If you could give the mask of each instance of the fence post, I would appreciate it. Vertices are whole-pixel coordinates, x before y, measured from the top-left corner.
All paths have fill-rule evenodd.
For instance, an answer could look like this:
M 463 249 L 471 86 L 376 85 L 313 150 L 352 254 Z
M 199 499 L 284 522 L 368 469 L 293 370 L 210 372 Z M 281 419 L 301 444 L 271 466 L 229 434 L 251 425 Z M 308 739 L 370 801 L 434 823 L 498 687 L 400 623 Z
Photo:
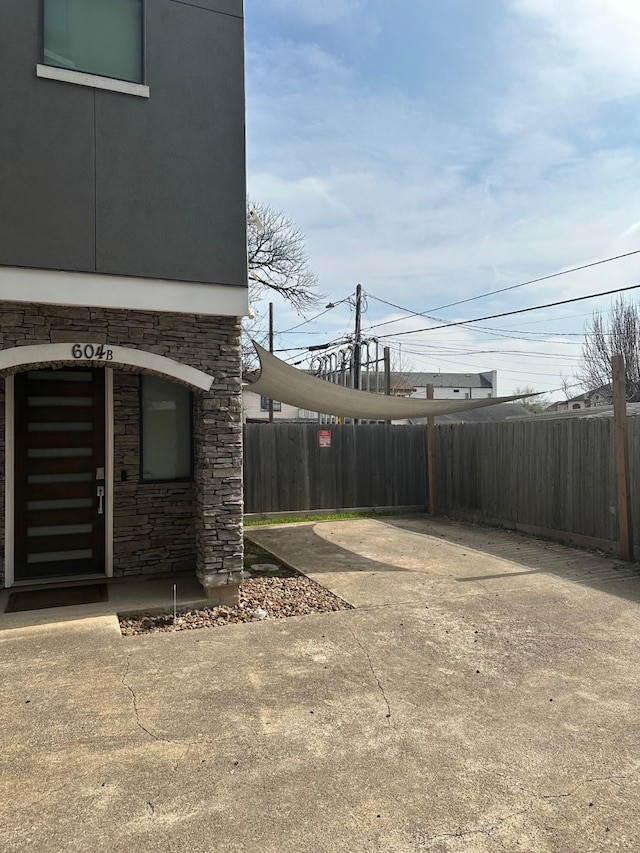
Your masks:
M 617 492 L 618 528 L 621 558 L 628 561 L 634 561 L 634 550 L 631 505 L 629 456 L 627 422 L 625 368 L 624 359 L 622 355 L 616 355 L 611 358 L 613 386 L 614 422 Z
M 428 485 L 428 500 L 429 512 L 432 516 L 436 514 L 436 487 L 435 464 L 436 459 L 435 446 L 435 420 L 434 416 L 427 416 L 427 463 Z M 434 400 L 434 388 L 433 384 L 428 384 L 426 390 L 427 399 Z
M 273 354 L 274 340 L 273 315 L 273 304 L 271 301 L 269 304 L 269 352 Z M 270 397 L 269 401 L 268 418 L 270 423 L 273 423 L 274 417 L 274 401 Z

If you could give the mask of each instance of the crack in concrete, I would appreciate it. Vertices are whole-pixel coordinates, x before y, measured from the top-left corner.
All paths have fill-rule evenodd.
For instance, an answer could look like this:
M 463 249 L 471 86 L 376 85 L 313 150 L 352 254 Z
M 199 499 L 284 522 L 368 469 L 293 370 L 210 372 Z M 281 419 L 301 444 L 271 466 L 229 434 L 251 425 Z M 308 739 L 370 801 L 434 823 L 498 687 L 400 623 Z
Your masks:
M 626 781 L 632 779 L 636 776 L 637 771 L 626 774 L 612 774 L 608 776 L 592 777 L 585 779 L 580 782 L 568 791 L 554 794 L 540 794 L 533 792 L 528 792 L 537 798 L 544 800 L 566 798 L 570 797 L 583 786 L 591 783 L 600 782 Z
M 349 627 L 348 629 L 351 634 L 365 656 L 367 660 L 370 670 L 377 684 L 379 690 L 383 698 L 387 708 L 387 712 L 385 716 L 389 723 L 391 716 L 391 708 L 383 686 L 375 670 L 369 653 L 353 630 Z
M 540 794 L 529 790 L 521 786 L 520 789 L 531 798 L 530 804 L 525 808 L 512 813 L 500 819 L 490 827 L 483 827 L 464 829 L 448 833 L 438 833 L 423 840 L 425 844 L 430 845 L 439 840 L 461 838 L 473 835 L 484 835 L 503 849 L 507 849 L 499 839 L 494 838 L 492 834 L 508 821 L 514 818 L 529 812 L 536 802 L 543 800 L 561 799 L 570 797 L 582 787 L 588 784 L 598 782 L 607 782 L 626 781 L 637 777 L 637 771 L 625 774 L 613 774 L 606 776 L 590 777 L 581 781 L 568 791 L 555 794 Z
M 144 732 L 154 740 L 166 743 L 176 747 L 181 747 L 186 746 L 185 754 L 175 759 L 172 770 L 173 768 L 174 773 L 178 769 L 180 762 L 188 759 L 191 748 L 195 746 L 210 745 L 210 742 L 206 740 L 186 741 L 177 741 L 157 735 L 149 729 L 141 722 L 136 693 L 127 681 L 127 677 L 130 670 L 130 666 L 131 652 L 126 659 L 126 667 L 121 682 L 124 687 L 126 687 L 130 694 L 135 717 L 136 725 Z
M 136 693 L 126 680 L 130 669 L 131 652 L 126 659 L 126 667 L 121 682 L 123 686 L 127 688 L 131 696 L 135 719 L 137 726 L 149 736 L 156 741 L 162 741 L 170 743 L 172 742 L 152 732 L 142 724 L 137 703 Z
M 501 828 L 503 824 L 514 818 L 527 813 L 530 809 L 526 808 L 512 813 L 500 819 L 494 824 L 488 827 L 482 827 L 471 829 L 461 829 L 455 832 L 447 833 L 440 833 L 432 836 L 425 840 L 425 843 L 430 845 L 438 840 L 459 838 L 463 838 L 474 835 L 484 835 L 495 844 L 499 845 L 503 849 L 507 849 L 500 840 L 493 837 L 492 833 Z

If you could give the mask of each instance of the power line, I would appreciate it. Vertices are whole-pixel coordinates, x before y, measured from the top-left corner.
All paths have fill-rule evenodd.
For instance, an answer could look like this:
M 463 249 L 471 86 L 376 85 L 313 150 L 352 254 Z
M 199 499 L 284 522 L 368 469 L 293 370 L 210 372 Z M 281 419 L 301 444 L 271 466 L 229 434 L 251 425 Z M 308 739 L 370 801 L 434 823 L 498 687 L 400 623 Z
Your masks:
M 640 253 L 640 249 L 592 262 L 561 271 L 536 278 L 503 288 L 491 291 L 431 309 L 427 309 L 423 312 L 417 312 L 379 298 L 372 297 L 383 303 L 409 314 L 411 316 L 423 316 L 430 320 L 435 318 L 428 316 L 428 312 L 434 312 L 509 291 L 533 284 L 570 274 L 579 271 L 608 263 L 635 255 Z M 376 328 L 399 321 L 399 319 L 386 321 L 376 324 Z
M 534 357 L 538 360 L 543 359 L 557 361 L 566 361 L 574 363 L 578 362 L 579 358 L 563 354 L 549 353 L 545 353 L 537 351 L 503 350 L 496 349 L 482 350 L 470 350 L 468 349 L 460 350 L 444 348 L 434 348 L 434 352 L 422 349 L 418 350 L 411 350 L 416 354 L 425 356 L 436 357 L 437 354 L 452 356 L 470 356 L 475 357 L 481 355 L 493 355 L 510 356 L 514 358 L 527 358 Z
M 567 332 L 537 331 L 523 330 L 513 330 L 514 334 L 509 333 L 502 336 L 510 337 L 518 339 L 522 339 L 521 335 L 534 335 L 548 337 L 584 337 L 584 332 L 577 332 L 573 333 Z M 578 342 L 572 341 L 557 341 L 558 344 L 567 344 L 574 345 Z M 507 329 L 495 328 L 491 330 L 502 333 L 507 333 Z
M 520 341 L 524 343 L 533 343 L 537 344 L 544 343 L 548 343 L 547 339 L 554 337 L 553 333 L 539 333 L 543 338 L 536 337 L 532 338 L 523 337 L 521 334 L 511 334 L 491 333 L 485 328 L 472 326 L 471 330 L 475 332 L 480 331 L 487 335 L 491 341 L 500 339 Z M 446 341 L 446 345 L 452 345 L 457 343 L 468 346 L 474 345 L 474 341 L 468 337 L 455 338 L 447 335 Z M 552 340 L 553 345 L 574 346 L 572 347 L 580 346 L 582 342 L 575 340 Z M 388 333 L 391 337 L 398 333 Z M 583 337 L 582 333 L 575 335 Z
M 334 303 L 329 303 L 324 310 L 310 318 L 306 319 L 297 325 L 286 330 L 278 332 L 278 334 L 286 334 L 294 331 L 316 320 L 341 304 L 348 301 L 351 297 L 346 297 L 346 298 Z
M 615 256 L 610 257 L 578 266 L 568 269 L 536 278 L 517 284 L 502 288 L 445 305 L 429 310 L 438 311 L 448 308 L 480 299 L 497 294 L 517 289 L 534 283 L 538 283 L 544 281 L 601 265 L 635 255 L 640 253 L 640 249 Z
M 532 325 L 545 322 L 558 322 L 566 320 L 587 317 L 591 317 L 592 313 L 590 312 L 574 315 L 564 315 L 549 317 L 545 317 L 533 320 L 530 320 L 522 323 L 519 325 Z M 603 309 L 600 313 L 607 314 L 612 313 L 613 309 Z M 565 333 L 554 333 L 552 332 L 548 334 L 567 334 Z M 507 327 L 507 329 L 511 331 L 513 327 Z
M 549 373 L 537 371 L 513 370 L 506 368 L 500 368 L 497 373 L 508 373 L 517 375 L 544 376 L 556 378 L 559 375 L 556 373 Z M 449 359 L 433 356 L 433 360 L 441 363 L 469 367 L 477 371 L 477 367 L 468 363 L 457 361 L 453 361 Z M 403 348 L 402 353 L 415 354 L 412 350 Z M 415 371 L 418 372 L 434 372 L 432 371 Z M 414 371 L 407 371 L 410 373 Z
M 640 288 L 640 284 L 633 285 L 574 298 L 552 302 L 526 308 L 503 312 L 479 318 L 467 320 L 446 322 L 440 325 L 413 330 L 398 332 L 377 336 L 381 338 L 395 337 L 427 331 L 430 331 L 457 326 L 461 326 L 493 319 L 525 313 L 533 311 L 600 297 L 628 291 Z M 379 298 L 369 294 L 373 298 L 377 299 Z M 385 300 L 377 300 L 383 302 Z

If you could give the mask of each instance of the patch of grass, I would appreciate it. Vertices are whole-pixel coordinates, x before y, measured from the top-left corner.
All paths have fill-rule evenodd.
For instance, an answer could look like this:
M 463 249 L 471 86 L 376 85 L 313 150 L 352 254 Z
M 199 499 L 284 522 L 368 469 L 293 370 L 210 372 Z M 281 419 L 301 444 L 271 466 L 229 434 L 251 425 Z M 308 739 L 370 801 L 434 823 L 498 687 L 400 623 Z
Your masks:
M 244 546 L 244 568 L 247 569 L 251 567 L 254 563 L 265 562 L 271 559 L 269 552 L 252 542 L 245 539 Z
M 316 522 L 353 519 L 366 518 L 374 518 L 386 516 L 393 516 L 401 514 L 391 511 L 369 512 L 341 512 L 317 514 L 309 513 L 309 514 L 273 517 L 260 519 L 244 519 L 244 527 L 253 527 L 280 524 L 285 524 L 309 522 Z
M 250 541 L 245 538 L 244 545 L 244 559 L 243 563 L 245 571 L 251 576 L 258 577 L 278 577 L 282 578 L 299 576 L 300 573 L 285 566 L 269 552 L 261 547 Z M 253 567 L 260 564 L 267 564 L 274 567 L 270 569 L 256 569 Z

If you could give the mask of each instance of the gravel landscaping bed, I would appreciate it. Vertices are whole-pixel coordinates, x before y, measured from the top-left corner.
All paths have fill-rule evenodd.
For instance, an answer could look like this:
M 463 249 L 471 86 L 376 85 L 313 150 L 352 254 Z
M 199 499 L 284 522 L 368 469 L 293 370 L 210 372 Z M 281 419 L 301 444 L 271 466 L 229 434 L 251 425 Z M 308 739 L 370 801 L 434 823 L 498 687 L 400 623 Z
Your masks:
M 305 576 L 297 574 L 273 564 L 263 566 L 253 566 L 249 573 L 258 575 L 243 581 L 240 588 L 240 601 L 238 606 L 233 608 L 225 606 L 178 612 L 175 624 L 173 614 L 138 614 L 134 616 L 120 619 L 122 635 L 133 635 L 220 626 L 232 623 L 240 623 L 351 609 L 351 605 L 336 596 L 328 590 Z M 277 573 L 285 576 L 271 576 Z

